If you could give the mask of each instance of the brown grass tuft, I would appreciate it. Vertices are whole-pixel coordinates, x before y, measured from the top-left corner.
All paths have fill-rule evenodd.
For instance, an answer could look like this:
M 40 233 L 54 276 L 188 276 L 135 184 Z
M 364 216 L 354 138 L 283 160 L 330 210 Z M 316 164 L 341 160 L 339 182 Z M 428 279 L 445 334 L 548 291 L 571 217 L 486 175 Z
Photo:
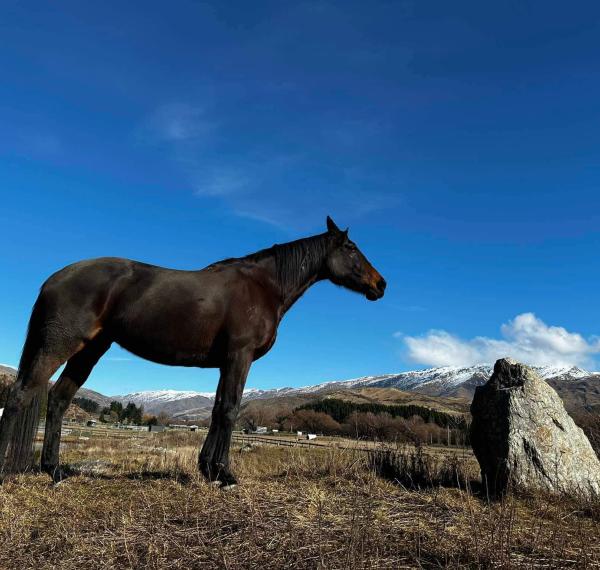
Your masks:
M 243 484 L 228 493 L 205 483 L 196 473 L 197 434 L 160 434 L 154 438 L 70 443 L 63 456 L 78 474 L 53 487 L 43 475 L 20 476 L 5 482 L 0 489 L 0 568 L 153 568 L 169 569 L 190 568 L 440 568 L 514 567 L 581 568 L 600 566 L 598 506 L 534 496 L 511 496 L 493 504 L 471 492 L 468 487 L 448 488 L 431 482 L 413 490 L 378 476 L 366 454 L 350 450 L 255 447 L 249 452 L 241 452 L 239 444 L 232 449 L 233 466 Z M 440 455 L 439 466 L 457 461 Z M 459 468 L 452 468 L 446 482 L 450 485 Z M 469 478 L 468 457 L 460 467 Z

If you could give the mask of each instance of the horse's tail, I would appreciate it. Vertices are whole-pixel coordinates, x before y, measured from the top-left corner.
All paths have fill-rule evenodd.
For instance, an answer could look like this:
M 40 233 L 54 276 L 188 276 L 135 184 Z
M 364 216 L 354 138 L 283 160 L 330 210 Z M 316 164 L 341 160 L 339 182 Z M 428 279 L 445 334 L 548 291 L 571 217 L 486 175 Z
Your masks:
M 44 345 L 44 308 L 42 299 L 38 297 L 31 314 L 27 335 L 20 361 L 16 380 L 10 390 L 0 422 L 0 474 L 16 473 L 31 470 L 34 466 L 34 441 L 39 423 L 41 409 L 46 404 L 48 381 L 54 370 Z
M 0 426 L 0 433 L 7 427 L 8 437 L 8 453 L 5 458 L 2 473 L 15 473 L 28 471 L 33 469 L 35 465 L 34 454 L 34 442 L 40 418 L 41 405 L 44 399 L 44 387 L 42 386 L 29 391 L 27 400 L 22 403 L 20 408 L 12 410 L 7 406 L 7 411 L 13 414 L 12 422 L 7 415 L 5 423 L 13 423 L 9 426 L 5 425 L 4 414 Z M 15 392 L 19 389 L 13 388 Z

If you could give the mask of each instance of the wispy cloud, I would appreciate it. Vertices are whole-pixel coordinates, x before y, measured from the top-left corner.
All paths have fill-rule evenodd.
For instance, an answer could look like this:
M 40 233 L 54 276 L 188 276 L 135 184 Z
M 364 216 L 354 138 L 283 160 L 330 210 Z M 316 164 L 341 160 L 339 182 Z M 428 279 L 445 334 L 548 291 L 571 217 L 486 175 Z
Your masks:
M 444 330 L 431 330 L 421 336 L 413 336 L 397 335 L 405 345 L 410 359 L 421 364 L 435 366 L 457 365 L 462 366 L 492 362 L 499 358 L 509 356 L 528 364 L 537 365 L 576 365 L 586 367 L 594 367 L 594 356 L 600 352 L 600 339 L 593 337 L 587 339 L 579 333 L 567 331 L 564 327 L 548 325 L 532 313 L 522 313 L 507 323 L 503 324 L 500 331 L 501 338 L 477 337 L 470 339 L 463 339 Z
M 212 197 L 221 197 L 230 196 L 242 192 L 250 187 L 251 183 L 247 176 L 234 169 L 227 170 L 223 169 L 209 169 L 208 172 L 200 173 L 195 174 L 198 180 L 195 184 L 195 193 L 197 196 Z
M 171 103 L 157 108 L 143 123 L 136 133 L 138 140 L 152 143 L 161 142 L 177 143 L 197 141 L 206 137 L 214 130 L 215 124 L 208 116 L 206 110 L 202 107 L 184 103 Z
M 335 214 L 347 224 L 372 212 L 391 207 L 398 197 L 397 184 L 372 168 L 365 168 L 356 163 L 355 156 L 361 145 L 368 145 L 384 128 L 375 122 L 350 120 L 334 127 L 323 124 L 306 151 L 299 152 L 296 142 L 286 142 L 279 147 L 276 140 L 265 140 L 260 137 L 245 139 L 240 149 L 231 143 L 240 135 L 218 106 L 183 103 L 179 102 L 160 106 L 145 119 L 136 131 L 136 139 L 147 144 L 160 146 L 189 184 L 193 193 L 201 199 L 218 200 L 235 215 L 295 232 L 313 227 L 315 220 L 323 218 L 328 214 Z
M 250 209 L 239 208 L 234 210 L 235 215 L 245 218 L 261 222 L 278 228 L 284 230 L 287 228 L 287 212 L 282 211 L 272 207 L 268 207 L 260 209 L 252 209 L 250 206 Z

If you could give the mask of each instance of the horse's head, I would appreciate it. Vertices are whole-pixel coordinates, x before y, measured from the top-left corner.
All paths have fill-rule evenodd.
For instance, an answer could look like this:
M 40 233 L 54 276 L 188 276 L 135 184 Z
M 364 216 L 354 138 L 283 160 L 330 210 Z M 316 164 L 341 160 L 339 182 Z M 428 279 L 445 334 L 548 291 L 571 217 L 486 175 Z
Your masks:
M 333 245 L 327 258 L 328 278 L 335 284 L 363 294 L 372 302 L 383 297 L 386 286 L 386 281 L 372 265 L 354 243 L 348 238 L 348 230 L 341 231 L 328 215 L 327 220 L 327 228 L 332 240 Z

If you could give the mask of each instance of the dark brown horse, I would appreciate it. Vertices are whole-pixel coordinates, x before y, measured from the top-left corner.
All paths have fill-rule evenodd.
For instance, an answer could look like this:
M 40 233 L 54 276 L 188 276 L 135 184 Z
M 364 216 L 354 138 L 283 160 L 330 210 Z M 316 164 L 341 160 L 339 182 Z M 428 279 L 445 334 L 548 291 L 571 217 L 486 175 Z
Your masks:
M 50 378 L 64 362 L 67 366 L 49 392 L 45 434 L 40 466 L 56 480 L 62 478 L 58 467 L 60 435 L 63 414 L 97 362 L 114 341 L 139 357 L 163 364 L 221 369 L 209 433 L 199 455 L 199 469 L 209 479 L 230 486 L 236 482 L 229 469 L 229 446 L 247 375 L 252 362 L 267 353 L 274 344 L 279 322 L 296 300 L 315 282 L 325 279 L 376 300 L 383 296 L 386 282 L 347 236 L 327 217 L 328 232 L 263 250 L 245 257 L 223 260 L 198 271 L 171 270 L 120 258 L 103 258 L 79 262 L 59 270 L 45 282 L 33 309 L 17 377 L 0 423 L 0 473 L 18 472 L 33 468 L 33 442 L 40 414 L 40 406 Z

